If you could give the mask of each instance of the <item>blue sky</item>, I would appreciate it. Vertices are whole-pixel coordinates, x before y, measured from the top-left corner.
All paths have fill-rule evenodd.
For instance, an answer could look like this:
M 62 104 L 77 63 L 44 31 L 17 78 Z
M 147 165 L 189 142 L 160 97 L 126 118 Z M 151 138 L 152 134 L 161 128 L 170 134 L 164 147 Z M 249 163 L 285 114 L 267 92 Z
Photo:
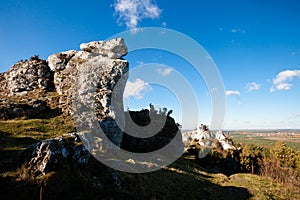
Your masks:
M 134 0 L 112 1 L 114 0 L 60 1 L 7 0 L 0 2 L 0 72 L 6 71 L 16 62 L 36 54 L 45 59 L 51 54 L 71 49 L 79 49 L 80 43 L 98 40 L 104 40 L 116 34 L 131 28 L 152 27 L 161 27 L 178 31 L 194 39 L 204 48 L 216 64 L 224 82 L 226 98 L 226 115 L 224 125 L 224 129 L 291 128 L 300 128 L 300 16 L 299 12 L 300 4 L 298 0 L 264 0 L 241 1 L 233 0 L 222 1 L 212 0 L 208 1 L 196 0 L 182 1 L 158 0 L 154 1 L 150 0 L 140 1 Z M 169 67 L 158 68 L 156 72 L 162 76 L 169 76 L 177 70 L 189 80 L 198 100 L 199 108 L 193 110 L 199 114 L 199 123 L 210 123 L 212 105 L 209 92 L 202 78 L 193 72 L 192 66 L 183 59 L 169 53 L 156 50 L 145 50 L 137 52 L 132 52 L 126 56 L 130 63 L 131 70 L 142 64 L 155 62 L 164 64 Z M 150 102 L 174 110 L 173 115 L 178 122 L 182 122 L 181 115 L 181 107 L 175 95 L 166 88 L 145 82 L 142 77 L 130 77 L 131 86 L 137 89 L 129 94 L 124 99 L 130 109 L 136 109 L 147 107 Z M 192 128 L 192 124 L 185 123 L 185 128 Z

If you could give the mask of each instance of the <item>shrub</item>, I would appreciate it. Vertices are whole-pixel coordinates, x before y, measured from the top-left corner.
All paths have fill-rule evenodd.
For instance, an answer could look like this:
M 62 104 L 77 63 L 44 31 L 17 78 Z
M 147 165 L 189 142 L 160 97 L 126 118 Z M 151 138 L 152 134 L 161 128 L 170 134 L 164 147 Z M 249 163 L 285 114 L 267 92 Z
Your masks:
M 257 174 L 259 171 L 262 161 L 265 156 L 267 150 L 264 148 L 259 146 L 253 145 L 246 145 L 244 146 L 243 146 L 240 154 L 239 155 L 240 165 L 242 173 L 243 172 L 250 172 L 253 174 Z
M 269 148 L 258 146 L 253 144 L 251 145 L 246 144 L 241 146 L 241 150 L 237 151 L 230 150 L 228 151 L 223 151 L 219 149 L 215 149 L 210 152 L 207 156 L 201 159 L 197 159 L 199 164 L 204 167 L 211 169 L 216 169 L 220 172 L 229 174 L 243 172 L 249 173 L 256 174 L 269 177 L 279 182 L 284 183 L 289 183 L 293 185 L 300 186 L 300 152 L 292 149 L 288 147 L 285 143 L 281 142 L 276 142 L 275 145 Z
M 271 153 L 270 157 L 274 159 L 278 159 L 280 162 L 281 166 L 285 167 L 289 167 L 296 168 L 296 162 L 297 152 L 288 147 L 287 146 L 285 143 L 281 142 L 276 142 L 274 146 L 270 149 L 270 153 Z
M 274 146 L 270 148 L 270 154 L 269 156 L 264 158 L 261 166 L 260 173 L 261 175 L 270 177 L 279 182 L 286 183 L 291 183 L 295 185 L 300 185 L 300 153 L 297 151 L 295 151 L 288 147 L 285 143 L 281 142 L 276 142 Z

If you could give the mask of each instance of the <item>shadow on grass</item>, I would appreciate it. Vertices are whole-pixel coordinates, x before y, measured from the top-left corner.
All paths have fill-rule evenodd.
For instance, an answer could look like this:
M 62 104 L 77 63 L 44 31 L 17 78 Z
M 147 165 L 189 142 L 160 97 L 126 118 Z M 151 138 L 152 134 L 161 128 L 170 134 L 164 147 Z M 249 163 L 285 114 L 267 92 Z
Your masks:
M 11 199 L 39 199 L 40 189 L 42 187 L 43 199 L 209 199 L 233 199 L 246 200 L 253 196 L 245 188 L 229 186 L 222 186 L 212 182 L 215 177 L 207 173 L 193 161 L 181 158 L 171 165 L 157 171 L 143 174 L 134 174 L 122 172 L 117 172 L 104 166 L 98 161 L 92 157 L 87 165 L 70 168 L 63 166 L 55 171 L 46 174 L 40 177 L 34 177 L 24 174 L 24 161 L 13 156 L 14 152 L 5 152 L 9 155 L 15 158 L 10 163 L 11 167 L 4 170 L 9 175 L 0 175 L 0 200 Z
M 0 173 L 2 173 L 6 171 L 9 171 L 14 170 L 21 166 L 21 165 L 24 160 L 24 159 L 21 154 L 22 150 L 26 148 L 26 147 L 30 145 L 38 142 L 38 140 L 36 140 L 30 137 L 16 137 L 7 133 L 1 132 L 0 133 L 0 145 L 1 143 L 0 150 Z
M 22 150 L 20 149 L 25 148 L 28 146 L 37 142 L 39 141 L 35 139 L 30 137 L 19 137 L 12 135 L 8 133 L 2 132 L 0 130 L 0 145 L 1 143 L 0 150 L 12 149 L 15 150 Z
M 209 199 L 213 200 L 218 199 L 233 199 L 244 200 L 248 199 L 252 196 L 247 189 L 239 187 L 227 186 L 223 186 L 213 183 L 205 178 L 206 177 L 201 175 L 187 174 L 183 174 L 172 171 L 163 170 L 159 171 L 146 174 L 135 174 L 127 175 L 127 178 L 122 181 L 128 184 L 123 188 L 123 192 L 125 193 L 133 199 Z

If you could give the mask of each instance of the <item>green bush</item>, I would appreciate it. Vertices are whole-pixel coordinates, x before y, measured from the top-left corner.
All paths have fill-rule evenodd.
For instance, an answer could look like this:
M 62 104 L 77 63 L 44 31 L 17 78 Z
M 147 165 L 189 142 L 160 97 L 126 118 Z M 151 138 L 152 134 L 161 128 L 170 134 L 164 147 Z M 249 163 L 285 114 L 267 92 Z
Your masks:
M 270 155 L 264 158 L 263 162 L 261 166 L 260 174 L 266 176 L 270 177 L 279 182 L 286 183 L 290 183 L 296 185 L 300 185 L 300 153 L 288 147 L 285 143 L 281 142 L 276 142 L 274 146 L 270 148 Z
M 268 154 L 268 150 L 262 147 L 254 145 L 246 145 L 244 146 L 243 146 L 240 154 L 239 155 L 239 161 L 242 173 L 243 172 L 251 172 L 252 174 L 256 173 L 256 175 L 259 171 L 263 158 Z
M 300 152 L 296 151 L 289 147 L 283 142 L 276 142 L 274 146 L 268 148 L 260 146 L 253 144 L 249 145 L 249 144 L 240 145 L 241 149 L 238 151 L 228 150 L 230 151 L 220 151 L 220 149 L 215 149 L 210 152 L 207 156 L 201 159 L 197 159 L 199 164 L 204 167 L 211 169 L 217 169 L 219 172 L 232 174 L 233 173 L 250 173 L 270 177 L 275 180 L 282 183 L 290 183 L 294 185 L 300 185 Z

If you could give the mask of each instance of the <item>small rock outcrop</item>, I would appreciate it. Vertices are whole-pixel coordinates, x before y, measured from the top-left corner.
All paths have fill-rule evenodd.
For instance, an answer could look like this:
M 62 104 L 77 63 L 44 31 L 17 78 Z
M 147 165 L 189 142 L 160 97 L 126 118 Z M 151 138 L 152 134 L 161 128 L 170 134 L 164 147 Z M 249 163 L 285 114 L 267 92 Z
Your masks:
M 122 148 L 126 150 L 131 152 L 144 153 L 152 152 L 164 147 L 169 144 L 176 135 L 177 134 L 181 135 L 180 131 L 177 124 L 173 118 L 164 114 L 156 113 L 152 113 L 147 109 L 139 111 L 129 111 L 125 113 L 125 127 L 122 144 Z M 155 131 L 153 136 L 145 138 L 140 138 L 139 135 L 142 131 L 149 131 L 147 132 Z M 142 129 L 151 123 L 154 128 Z M 155 129 L 156 127 L 162 127 L 156 130 Z M 161 122 L 165 122 L 162 125 Z M 177 145 L 180 147 L 180 144 Z
M 221 131 L 214 132 L 210 131 L 206 125 L 201 124 L 201 125 L 197 127 L 194 131 L 186 132 L 183 135 L 183 140 L 185 144 L 186 149 L 188 149 L 192 146 L 196 146 L 204 148 L 212 149 L 214 148 L 218 149 L 225 150 L 231 149 L 236 150 L 236 148 L 233 143 L 231 139 L 228 137 Z
M 41 59 L 37 56 L 32 56 L 30 60 L 20 61 L 15 64 L 6 72 L 0 74 L 0 119 L 27 118 L 39 118 L 50 117 L 58 114 L 59 112 L 57 108 L 57 95 L 55 95 L 53 81 L 53 73 L 49 67 L 47 61 Z
M 56 138 L 42 141 L 30 146 L 25 152 L 31 153 L 32 157 L 28 163 L 28 168 L 33 176 L 43 175 L 49 172 L 54 171 L 58 169 L 62 169 L 66 168 L 71 169 L 79 165 L 85 165 L 88 163 L 90 156 L 89 152 L 82 143 L 78 134 L 68 134 Z

